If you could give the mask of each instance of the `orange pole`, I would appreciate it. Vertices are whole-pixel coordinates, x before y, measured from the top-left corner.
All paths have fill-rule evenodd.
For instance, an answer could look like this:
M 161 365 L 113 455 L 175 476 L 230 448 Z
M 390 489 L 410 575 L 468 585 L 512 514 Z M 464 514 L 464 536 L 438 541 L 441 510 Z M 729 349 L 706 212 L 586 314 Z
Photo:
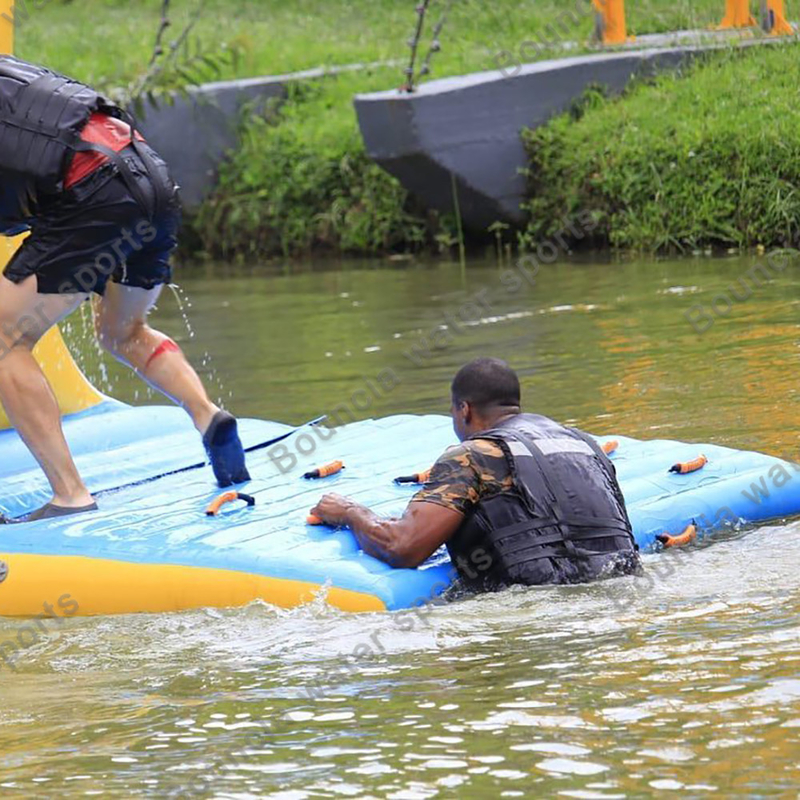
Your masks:
M 772 35 L 790 35 L 794 34 L 794 29 L 785 17 L 783 0 L 762 0 L 762 26 L 765 31 Z
M 11 55 L 14 51 L 14 0 L 0 0 L 0 54 L 6 54 Z
M 627 41 L 624 0 L 591 0 L 597 12 L 596 19 L 596 37 L 604 44 L 621 44 Z
M 724 17 L 718 28 L 722 29 L 739 28 L 753 26 L 757 24 L 749 9 L 749 0 L 726 0 L 726 8 Z

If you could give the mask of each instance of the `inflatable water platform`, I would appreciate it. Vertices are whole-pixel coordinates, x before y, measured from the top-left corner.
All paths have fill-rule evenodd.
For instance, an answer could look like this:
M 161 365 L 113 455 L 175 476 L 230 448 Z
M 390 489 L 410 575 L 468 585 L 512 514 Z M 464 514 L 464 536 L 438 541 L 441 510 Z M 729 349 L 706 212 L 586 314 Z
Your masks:
M 453 580 L 453 568 L 443 550 L 418 569 L 394 569 L 363 553 L 350 532 L 306 524 L 308 511 L 325 491 L 347 494 L 383 514 L 399 514 L 416 489 L 396 484 L 393 478 L 425 470 L 455 440 L 449 418 L 441 416 L 398 416 L 355 423 L 331 431 L 311 425 L 299 428 L 250 418 L 239 422 L 253 480 L 240 488 L 251 501 L 225 504 L 211 517 L 205 511 L 220 495 L 197 434 L 184 411 L 174 407 L 126 405 L 98 393 L 77 367 L 55 328 L 34 351 L 59 401 L 66 435 L 79 468 L 100 510 L 70 517 L 0 527 L 0 616 L 37 617 L 63 607 L 67 616 L 172 611 L 203 607 L 233 607 L 260 600 L 286 608 L 306 603 L 321 595 L 332 605 L 347 611 L 375 611 L 407 608 L 427 602 L 444 591 Z M 728 526 L 800 514 L 800 479 L 794 465 L 766 455 L 717 446 L 598 436 L 616 466 L 639 546 L 649 550 L 664 533 L 676 543 Z M 51 497 L 44 475 L 0 410 L 0 512 L 13 518 L 35 510 Z M 304 480 L 304 473 L 338 459 L 346 468 L 319 480 Z
M 322 593 L 329 604 L 347 611 L 396 610 L 424 603 L 444 591 L 453 579 L 453 568 L 443 550 L 419 569 L 394 569 L 363 553 L 350 532 L 307 524 L 308 511 L 324 491 L 344 493 L 386 515 L 400 513 L 417 487 L 397 485 L 393 478 L 429 467 L 455 439 L 449 418 L 442 416 L 399 416 L 363 421 L 332 430 L 249 419 L 240 422 L 253 481 L 238 488 L 255 501 L 227 503 L 212 517 L 205 510 L 220 495 L 197 434 L 183 410 L 159 406 L 131 407 L 97 393 L 78 370 L 55 330 L 41 344 L 38 354 L 65 410 L 64 429 L 79 468 L 101 510 L 71 517 L 0 527 L 0 616 L 36 616 L 60 601 L 82 615 L 170 611 L 210 606 L 237 607 L 259 599 L 284 608 L 306 603 Z M 642 441 L 616 436 L 598 438 L 614 460 L 640 548 L 652 548 L 660 534 L 679 534 L 694 520 L 698 535 L 742 521 L 753 522 L 800 513 L 800 477 L 792 464 L 766 455 L 711 445 L 658 440 Z M 13 430 L 0 431 L 0 511 L 11 518 L 31 511 L 49 499 L 49 489 L 41 471 Z M 320 480 L 304 480 L 306 471 L 338 459 L 346 468 Z

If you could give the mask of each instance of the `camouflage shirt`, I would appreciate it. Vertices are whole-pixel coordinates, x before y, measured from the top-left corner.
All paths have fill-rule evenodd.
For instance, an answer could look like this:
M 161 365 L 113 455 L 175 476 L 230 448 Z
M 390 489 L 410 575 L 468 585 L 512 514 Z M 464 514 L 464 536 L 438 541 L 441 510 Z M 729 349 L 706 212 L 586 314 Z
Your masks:
M 501 448 L 496 442 L 475 438 L 449 448 L 436 462 L 432 469 L 430 478 L 421 490 L 412 498 L 412 502 L 428 502 L 437 504 L 466 515 L 472 511 L 478 502 L 501 493 L 513 491 L 513 481 L 508 461 Z

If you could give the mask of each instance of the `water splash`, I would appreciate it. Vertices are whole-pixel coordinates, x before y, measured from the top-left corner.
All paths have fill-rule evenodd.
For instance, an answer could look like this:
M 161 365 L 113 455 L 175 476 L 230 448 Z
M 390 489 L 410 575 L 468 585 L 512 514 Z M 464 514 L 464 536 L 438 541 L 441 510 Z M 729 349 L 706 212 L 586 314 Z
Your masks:
M 224 406 L 223 397 L 226 391 L 218 372 L 212 363 L 212 358 L 206 349 L 200 359 L 200 369 L 207 389 L 213 385 L 216 395 L 213 399 L 217 405 Z M 171 283 L 167 285 L 175 299 L 189 339 L 194 339 L 195 333 L 187 310 L 192 308 L 192 303 L 188 295 L 179 284 Z M 232 397 L 232 391 L 227 391 L 228 397 Z
M 174 297 L 178 306 L 179 312 L 183 320 L 189 338 L 192 339 L 196 336 L 186 309 L 190 309 L 192 306 L 190 299 L 183 289 L 177 284 L 171 283 L 167 285 Z

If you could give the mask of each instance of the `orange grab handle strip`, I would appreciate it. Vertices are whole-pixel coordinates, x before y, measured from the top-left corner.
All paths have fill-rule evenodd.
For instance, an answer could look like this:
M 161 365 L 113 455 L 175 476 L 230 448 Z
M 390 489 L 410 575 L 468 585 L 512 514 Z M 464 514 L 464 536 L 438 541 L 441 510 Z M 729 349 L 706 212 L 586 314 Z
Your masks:
M 400 484 L 410 484 L 415 483 L 422 484 L 427 483 L 430 479 L 432 471 L 432 467 L 427 470 L 407 476 L 401 476 L 394 479 L 394 482 Z
M 337 473 L 344 469 L 344 463 L 338 460 L 308 472 L 303 475 L 304 479 L 317 479 L 327 477 Z
M 672 466 L 669 471 L 673 473 L 682 474 L 687 474 L 699 470 L 708 463 L 708 459 L 702 454 L 689 462 L 680 462 Z
M 668 534 L 661 534 L 656 537 L 659 542 L 666 548 L 684 546 L 695 540 L 697 535 L 697 528 L 695 524 L 691 523 L 686 527 L 682 533 L 676 536 L 672 536 Z
M 603 452 L 607 455 L 609 455 L 617 450 L 619 443 L 617 440 L 610 440 L 603 444 L 602 447 Z
M 344 467 L 343 461 L 338 460 L 319 468 L 318 472 L 320 477 L 326 477 L 340 472 Z
M 312 525 L 320 525 L 324 524 L 322 519 L 315 515 L 309 515 L 306 520 L 307 524 Z
M 235 491 L 228 491 L 217 497 L 207 508 L 206 511 L 206 516 L 216 516 L 224 504 L 239 500 L 243 500 L 251 507 L 255 505 L 255 500 L 252 496 Z
M 238 498 L 238 492 L 234 491 L 228 491 L 217 497 L 206 509 L 206 515 L 211 516 L 216 516 L 220 510 L 222 506 L 228 503 L 236 501 Z

